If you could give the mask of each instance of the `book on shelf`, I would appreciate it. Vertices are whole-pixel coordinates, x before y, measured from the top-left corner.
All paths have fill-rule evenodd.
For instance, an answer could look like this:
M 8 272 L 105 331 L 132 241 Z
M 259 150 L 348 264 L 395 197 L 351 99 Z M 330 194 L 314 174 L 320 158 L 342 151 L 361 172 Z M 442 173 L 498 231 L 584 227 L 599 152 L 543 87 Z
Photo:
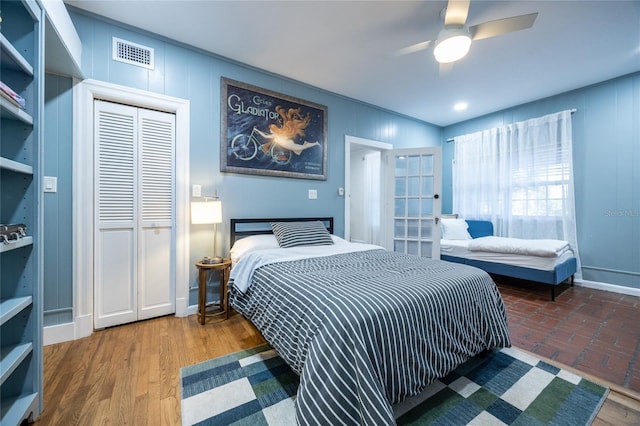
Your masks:
M 4 92 L 0 90 L 0 96 L 7 100 L 13 105 L 21 109 L 24 109 L 21 105 Z
M 0 94 L 6 99 L 16 106 L 22 109 L 25 109 L 25 99 L 18 94 L 9 87 L 4 82 L 0 81 Z

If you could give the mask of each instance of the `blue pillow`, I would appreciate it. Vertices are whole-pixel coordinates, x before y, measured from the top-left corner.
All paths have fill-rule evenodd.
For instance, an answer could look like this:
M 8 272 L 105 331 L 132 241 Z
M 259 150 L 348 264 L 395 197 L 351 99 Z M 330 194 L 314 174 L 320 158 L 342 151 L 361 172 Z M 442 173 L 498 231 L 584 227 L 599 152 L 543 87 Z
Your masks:
M 332 238 L 325 226 L 321 221 L 305 221 L 301 222 L 279 222 L 271 223 L 272 230 L 277 240 L 280 247 L 284 248 L 300 246 L 317 245 L 330 245 L 334 243 Z

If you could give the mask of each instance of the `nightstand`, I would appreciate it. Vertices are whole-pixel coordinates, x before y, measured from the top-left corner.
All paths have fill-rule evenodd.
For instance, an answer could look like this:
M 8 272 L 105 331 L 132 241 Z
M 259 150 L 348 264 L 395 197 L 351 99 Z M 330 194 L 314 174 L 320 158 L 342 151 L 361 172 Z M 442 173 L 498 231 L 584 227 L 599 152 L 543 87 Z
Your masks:
M 206 317 L 213 317 L 224 316 L 224 320 L 228 319 L 228 308 L 227 285 L 229 277 L 231 263 L 231 259 L 223 259 L 222 263 L 210 264 L 196 262 L 195 265 L 198 269 L 198 310 L 197 314 L 201 325 L 205 325 Z M 218 271 L 220 286 L 219 302 L 213 302 L 207 303 L 206 298 L 207 271 Z

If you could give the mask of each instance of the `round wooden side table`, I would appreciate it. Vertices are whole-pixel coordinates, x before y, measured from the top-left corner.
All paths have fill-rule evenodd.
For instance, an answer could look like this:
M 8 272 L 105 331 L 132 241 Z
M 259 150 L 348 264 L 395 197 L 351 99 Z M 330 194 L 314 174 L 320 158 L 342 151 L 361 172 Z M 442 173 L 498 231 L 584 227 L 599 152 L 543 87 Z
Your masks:
M 200 324 L 204 325 L 207 317 L 213 317 L 224 316 L 224 320 L 228 319 L 228 308 L 227 285 L 229 277 L 231 263 L 231 259 L 223 259 L 223 262 L 212 264 L 196 262 L 195 265 L 198 269 L 198 311 L 197 313 Z M 206 295 L 207 271 L 219 271 L 219 286 L 220 290 L 218 302 L 206 302 Z

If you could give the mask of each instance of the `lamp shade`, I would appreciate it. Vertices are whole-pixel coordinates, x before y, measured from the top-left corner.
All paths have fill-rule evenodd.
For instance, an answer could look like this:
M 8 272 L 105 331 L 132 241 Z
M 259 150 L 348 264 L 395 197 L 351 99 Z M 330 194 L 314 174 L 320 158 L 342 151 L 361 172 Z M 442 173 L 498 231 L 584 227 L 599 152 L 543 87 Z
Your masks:
M 213 200 L 211 201 L 200 201 L 191 203 L 191 224 L 216 224 L 222 222 L 222 203 L 218 200 Z
M 438 37 L 436 45 L 433 52 L 436 59 L 439 63 L 449 63 L 457 61 L 466 55 L 469 51 L 472 39 L 467 29 L 463 27 L 464 28 L 446 28 L 442 30 Z

